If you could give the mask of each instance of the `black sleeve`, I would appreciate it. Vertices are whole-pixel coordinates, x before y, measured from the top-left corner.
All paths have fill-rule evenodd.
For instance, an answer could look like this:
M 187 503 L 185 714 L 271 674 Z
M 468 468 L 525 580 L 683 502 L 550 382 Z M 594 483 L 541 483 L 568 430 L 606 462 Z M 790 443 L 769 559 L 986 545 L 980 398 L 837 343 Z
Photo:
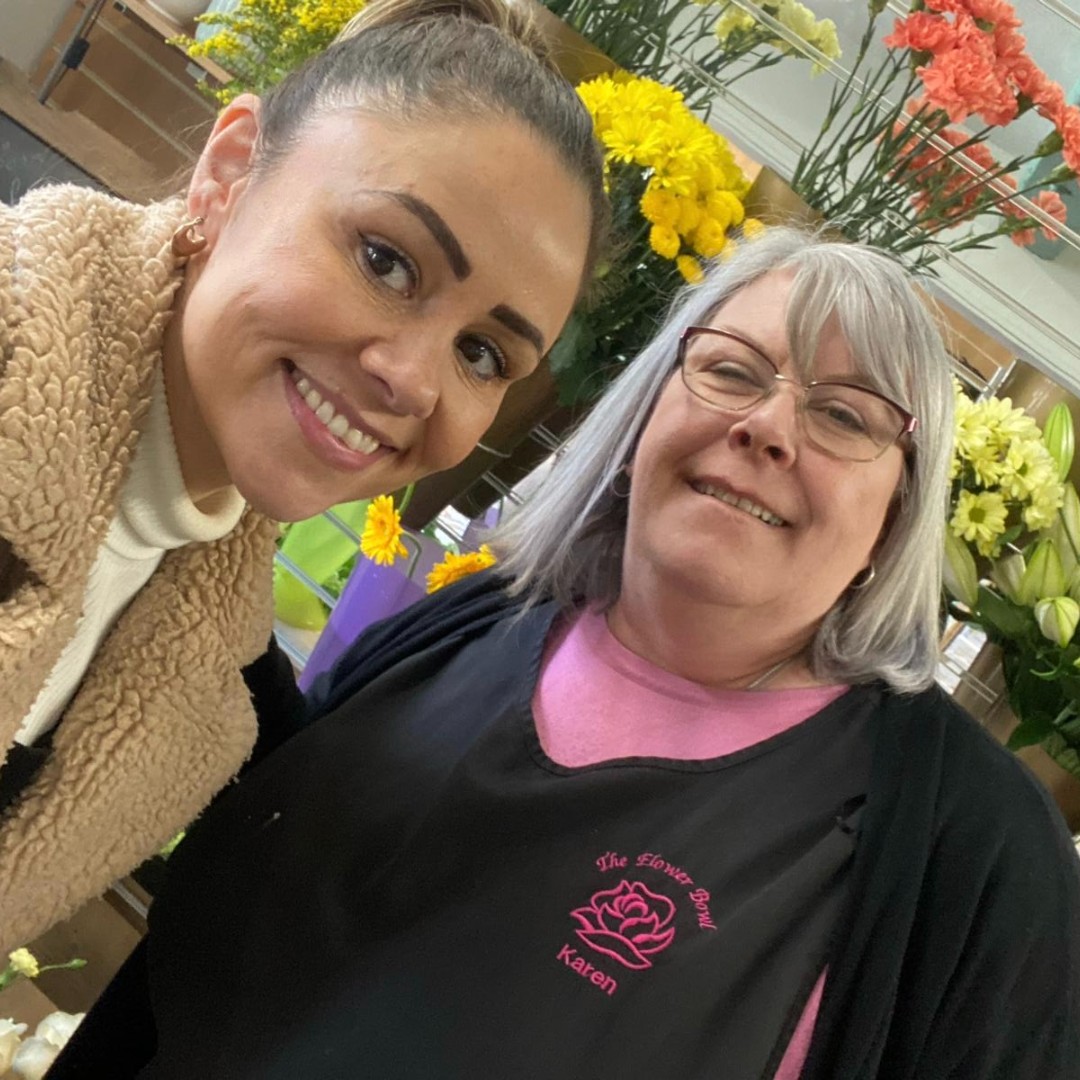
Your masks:
M 156 1054 L 157 1033 L 150 1001 L 146 961 L 147 941 L 143 938 L 88 1012 L 48 1071 L 51 1080 L 134 1080 Z
M 1080 860 L 1059 814 L 1042 789 L 1024 777 L 1022 783 L 1001 782 L 1001 790 L 1010 794 L 1007 818 L 986 812 L 966 830 L 961 824 L 940 837 L 923 895 L 944 905 L 965 886 L 969 894 L 978 883 L 977 897 L 966 912 L 959 910 L 967 929 L 961 948 L 942 940 L 926 943 L 936 951 L 941 993 L 927 1022 L 928 1032 L 921 1062 L 912 1076 L 939 1077 L 943 1080 L 1076 1080 L 1080 1075 Z M 947 917 L 942 921 L 960 930 L 962 923 Z
M 304 727 L 306 718 L 304 698 L 297 685 L 291 663 L 272 635 L 266 653 L 241 671 L 250 692 L 258 723 L 258 737 L 251 756 L 245 768 L 250 768 Z
M 840 922 L 804 1077 L 823 1080 L 1080 1080 L 1080 862 L 1059 813 L 1027 769 L 939 691 L 911 697 L 891 696 L 876 723 L 874 772 L 852 874 L 849 910 Z

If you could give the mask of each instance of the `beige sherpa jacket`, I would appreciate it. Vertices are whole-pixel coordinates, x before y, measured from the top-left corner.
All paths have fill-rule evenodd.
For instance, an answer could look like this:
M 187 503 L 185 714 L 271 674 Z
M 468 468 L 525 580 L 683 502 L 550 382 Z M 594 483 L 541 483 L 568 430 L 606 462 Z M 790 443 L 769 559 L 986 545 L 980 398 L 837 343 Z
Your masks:
M 24 717 L 76 627 L 91 565 L 113 518 L 117 496 L 139 436 L 174 294 L 182 276 L 169 244 L 183 207 L 177 202 L 142 208 L 78 188 L 57 186 L 30 193 L 14 208 L 0 207 L 0 752 L 6 754 Z M 271 562 L 276 527 L 250 511 L 227 538 L 170 552 L 107 637 L 55 733 L 53 751 L 38 777 L 0 822 L 0 956 L 31 939 L 151 855 L 194 818 L 243 763 L 254 743 L 257 725 L 240 669 L 265 650 L 271 630 Z

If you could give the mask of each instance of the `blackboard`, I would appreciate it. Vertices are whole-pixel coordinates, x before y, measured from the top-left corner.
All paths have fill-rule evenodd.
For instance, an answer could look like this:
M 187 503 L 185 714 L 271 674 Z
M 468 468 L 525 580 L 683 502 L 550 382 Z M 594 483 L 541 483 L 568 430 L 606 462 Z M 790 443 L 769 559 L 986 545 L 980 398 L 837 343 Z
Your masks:
M 49 182 L 67 182 L 104 190 L 102 185 L 20 125 L 5 115 L 0 114 L 0 202 L 14 204 L 30 188 Z

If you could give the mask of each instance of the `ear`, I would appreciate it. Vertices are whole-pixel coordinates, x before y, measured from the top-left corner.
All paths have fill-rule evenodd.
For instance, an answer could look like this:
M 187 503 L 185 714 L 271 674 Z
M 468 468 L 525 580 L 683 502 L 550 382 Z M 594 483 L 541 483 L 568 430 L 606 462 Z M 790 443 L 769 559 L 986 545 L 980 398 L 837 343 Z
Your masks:
M 192 217 L 201 216 L 204 220 L 202 231 L 212 246 L 249 181 L 259 131 L 260 99 L 253 94 L 241 94 L 220 113 L 198 160 L 187 194 L 187 208 Z

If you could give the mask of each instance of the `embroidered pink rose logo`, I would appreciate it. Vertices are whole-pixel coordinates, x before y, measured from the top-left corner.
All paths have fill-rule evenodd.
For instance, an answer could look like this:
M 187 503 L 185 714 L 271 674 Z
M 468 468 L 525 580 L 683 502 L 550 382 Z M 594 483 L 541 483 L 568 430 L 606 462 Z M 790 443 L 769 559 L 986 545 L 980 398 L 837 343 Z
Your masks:
M 653 966 L 650 956 L 667 948 L 675 937 L 675 927 L 670 925 L 675 915 L 675 905 L 668 897 L 650 891 L 643 883 L 622 880 L 616 888 L 597 892 L 592 897 L 589 905 L 575 909 L 570 913 L 582 926 L 575 933 L 590 947 L 617 960 L 629 969 L 640 970 Z

